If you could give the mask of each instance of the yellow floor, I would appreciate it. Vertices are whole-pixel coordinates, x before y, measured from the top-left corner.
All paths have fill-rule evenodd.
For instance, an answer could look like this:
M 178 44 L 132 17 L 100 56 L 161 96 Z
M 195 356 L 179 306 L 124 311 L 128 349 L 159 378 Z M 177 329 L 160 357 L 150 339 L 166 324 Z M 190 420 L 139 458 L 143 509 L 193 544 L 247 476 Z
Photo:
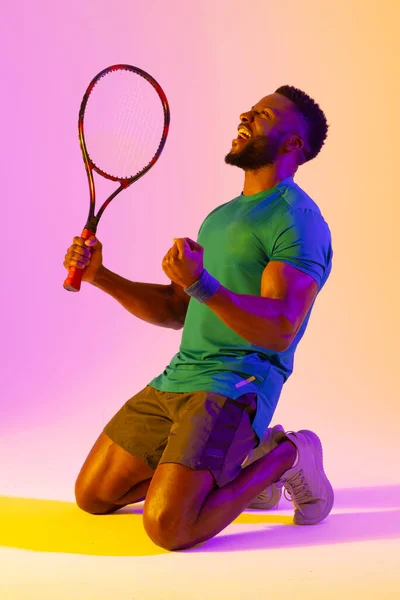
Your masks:
M 336 504 L 329 518 L 318 526 L 302 527 L 292 525 L 292 506 L 283 498 L 278 511 L 247 511 L 215 538 L 190 550 L 175 552 L 168 552 L 156 546 L 147 538 L 142 523 L 142 504 L 127 507 L 112 515 L 94 516 L 83 513 L 72 502 L 6 497 L 0 499 L 0 600 L 205 600 L 262 600 L 277 597 L 281 599 L 337 600 L 360 599 L 387 600 L 400 598 L 400 487 L 391 487 L 336 491 Z

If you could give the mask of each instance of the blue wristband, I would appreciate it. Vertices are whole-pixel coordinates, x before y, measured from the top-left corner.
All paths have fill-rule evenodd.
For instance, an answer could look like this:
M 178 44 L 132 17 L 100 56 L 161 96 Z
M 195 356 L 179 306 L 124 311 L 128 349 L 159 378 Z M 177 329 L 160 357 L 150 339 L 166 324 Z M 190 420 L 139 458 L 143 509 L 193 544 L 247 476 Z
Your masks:
M 210 299 L 216 292 L 220 286 L 219 281 L 212 276 L 204 269 L 199 279 L 195 282 L 188 288 L 184 288 L 184 291 L 193 298 L 202 303 Z

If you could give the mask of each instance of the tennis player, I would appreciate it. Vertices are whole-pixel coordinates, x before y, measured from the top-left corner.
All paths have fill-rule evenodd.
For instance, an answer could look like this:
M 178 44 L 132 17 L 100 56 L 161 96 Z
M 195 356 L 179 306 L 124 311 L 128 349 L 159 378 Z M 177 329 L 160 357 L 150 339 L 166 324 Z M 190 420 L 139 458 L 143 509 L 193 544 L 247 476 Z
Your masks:
M 160 327 L 183 330 L 180 348 L 164 371 L 123 405 L 107 424 L 88 455 L 77 479 L 75 490 L 78 507 L 91 514 L 109 514 L 129 504 L 145 500 L 143 516 L 145 530 L 156 545 L 173 551 L 192 547 L 215 536 L 247 508 L 276 508 L 284 487 L 293 503 L 295 525 L 314 525 L 327 517 L 333 506 L 333 489 L 323 469 L 321 442 L 316 434 L 308 430 L 286 431 L 279 425 L 269 427 L 284 384 L 293 371 L 294 353 L 305 332 L 316 298 L 330 275 L 333 255 L 330 230 L 316 203 L 293 180 L 298 168 L 318 155 L 325 141 L 329 124 L 319 105 L 303 91 L 287 84 L 262 99 L 240 117 L 240 126 L 224 162 L 244 170 L 243 193 L 214 209 L 202 223 L 197 240 L 177 237 L 161 263 L 170 285 L 131 282 L 104 267 L 100 240 L 75 237 L 63 264 L 84 269 L 83 280 L 111 295 L 134 316 Z

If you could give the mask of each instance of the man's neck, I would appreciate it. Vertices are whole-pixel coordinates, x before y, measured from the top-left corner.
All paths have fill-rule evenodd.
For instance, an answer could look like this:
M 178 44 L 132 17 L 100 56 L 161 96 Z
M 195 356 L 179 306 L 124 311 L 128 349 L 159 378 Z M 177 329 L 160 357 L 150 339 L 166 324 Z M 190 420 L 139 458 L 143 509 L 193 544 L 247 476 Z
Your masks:
M 243 190 L 243 195 L 248 196 L 256 194 L 270 189 L 277 185 L 279 182 L 288 177 L 293 177 L 297 169 L 278 169 L 274 167 L 272 168 L 265 167 L 259 170 L 251 171 L 245 171 L 245 180 Z

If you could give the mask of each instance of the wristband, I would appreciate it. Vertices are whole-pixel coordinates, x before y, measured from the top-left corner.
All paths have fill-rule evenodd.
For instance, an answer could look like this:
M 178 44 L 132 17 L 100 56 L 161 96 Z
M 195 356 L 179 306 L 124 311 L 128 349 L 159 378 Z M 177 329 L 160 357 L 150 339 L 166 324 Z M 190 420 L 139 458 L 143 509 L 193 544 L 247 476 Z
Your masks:
M 216 292 L 220 286 L 220 282 L 212 276 L 204 269 L 199 279 L 195 282 L 188 288 L 184 288 L 184 290 L 187 294 L 201 303 L 203 303 L 211 298 Z

